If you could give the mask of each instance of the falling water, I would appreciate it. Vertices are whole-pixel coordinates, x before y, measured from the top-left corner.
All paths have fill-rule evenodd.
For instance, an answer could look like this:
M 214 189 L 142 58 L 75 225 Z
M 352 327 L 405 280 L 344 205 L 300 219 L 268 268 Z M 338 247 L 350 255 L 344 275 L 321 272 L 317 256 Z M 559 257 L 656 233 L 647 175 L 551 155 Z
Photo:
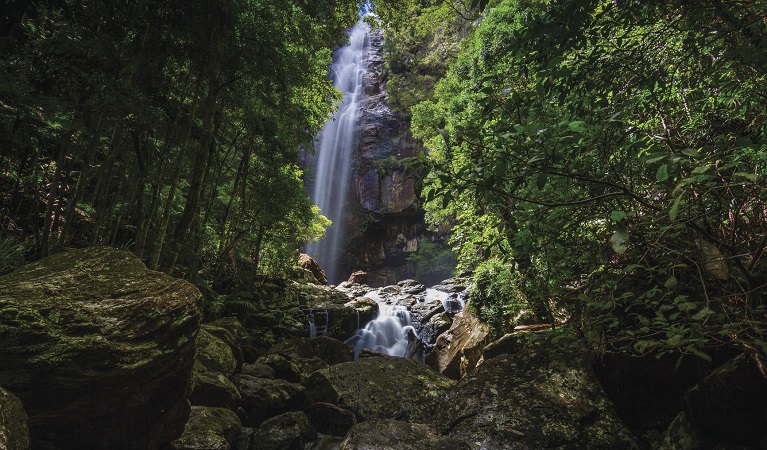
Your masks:
M 343 93 L 343 98 L 333 118 L 326 123 L 317 140 L 315 166 L 315 176 L 312 199 L 320 207 L 321 213 L 333 222 L 323 239 L 307 246 L 306 252 L 319 262 L 325 271 L 329 283 L 336 284 L 340 281 L 339 266 L 341 246 L 343 235 L 343 212 L 353 151 L 358 141 L 358 119 L 363 93 L 363 78 L 368 68 L 367 51 L 369 40 L 370 26 L 363 21 L 363 15 L 369 12 L 370 6 L 368 2 L 361 6 L 360 19 L 350 32 L 349 45 L 338 50 L 335 54 L 331 68 L 334 87 Z
M 377 318 L 367 323 L 365 327 L 357 330 L 354 336 L 346 342 L 355 349 L 355 359 L 360 353 L 365 348 L 374 350 L 388 355 L 401 357 L 406 355 L 411 336 L 417 338 L 417 334 L 413 326 L 410 311 L 404 306 L 388 304 L 381 298 L 378 291 L 371 291 L 364 296 L 375 300 L 379 305 L 379 312 Z

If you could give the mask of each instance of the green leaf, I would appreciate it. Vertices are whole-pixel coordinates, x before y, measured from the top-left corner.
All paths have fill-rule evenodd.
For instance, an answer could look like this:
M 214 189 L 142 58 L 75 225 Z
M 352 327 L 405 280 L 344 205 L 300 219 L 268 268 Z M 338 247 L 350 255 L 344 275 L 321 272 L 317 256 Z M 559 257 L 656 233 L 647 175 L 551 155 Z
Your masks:
M 665 287 L 669 289 L 675 289 L 677 285 L 677 279 L 673 276 L 672 276 L 668 278 L 664 284 Z
M 704 352 L 695 348 L 692 347 L 688 349 L 690 353 L 691 353 L 697 357 L 702 359 L 708 362 L 711 362 L 712 360 L 711 356 Z
M 618 222 L 624 218 L 626 217 L 626 213 L 623 211 L 619 210 L 615 210 L 611 212 L 611 217 L 613 221 Z
M 674 202 L 671 208 L 669 213 L 669 217 L 672 222 L 676 221 L 678 214 L 680 205 L 682 204 L 683 194 L 677 197 Z
M 618 254 L 622 254 L 626 252 L 629 240 L 629 233 L 627 227 L 622 227 L 617 230 L 613 234 L 610 239 L 613 250 Z
M 700 151 L 694 148 L 687 148 L 683 150 L 682 149 L 681 153 L 687 156 L 694 157 L 694 158 L 698 156 Z
M 745 178 L 752 182 L 756 182 L 758 178 L 756 174 L 741 172 L 736 172 L 732 174 L 734 175 L 732 176 Z
M 661 182 L 665 181 L 669 178 L 668 165 L 664 164 L 659 167 L 659 168 L 656 173 L 656 179 Z
M 711 315 L 715 314 L 714 311 L 707 307 L 705 307 L 699 311 L 695 314 L 692 317 L 693 320 L 701 320 Z

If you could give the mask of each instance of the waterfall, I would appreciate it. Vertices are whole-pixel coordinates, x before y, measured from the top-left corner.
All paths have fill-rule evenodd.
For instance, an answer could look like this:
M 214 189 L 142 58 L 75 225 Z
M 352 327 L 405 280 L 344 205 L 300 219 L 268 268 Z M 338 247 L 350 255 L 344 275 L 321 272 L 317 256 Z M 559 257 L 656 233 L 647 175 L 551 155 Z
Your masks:
M 371 349 L 392 356 L 397 356 L 401 357 L 406 355 L 411 336 L 418 338 L 417 334 L 414 328 L 410 311 L 404 306 L 389 304 L 383 300 L 378 290 L 369 292 L 364 296 L 375 300 L 379 305 L 379 312 L 377 318 L 367 323 L 364 328 L 358 329 L 354 336 L 346 342 L 355 349 L 355 360 L 363 349 Z
M 309 244 L 305 251 L 317 261 L 325 271 L 329 284 L 337 284 L 340 280 L 339 266 L 343 237 L 344 209 L 352 159 L 352 154 L 358 144 L 358 118 L 363 96 L 363 78 L 368 69 L 367 49 L 369 41 L 370 26 L 362 20 L 370 10 L 370 3 L 362 3 L 360 13 L 360 19 L 350 32 L 349 45 L 336 51 L 331 68 L 331 76 L 335 88 L 343 93 L 343 99 L 334 115 L 325 125 L 316 142 L 316 156 L 314 160 L 314 185 L 311 198 L 320 207 L 320 212 L 333 222 L 323 239 L 316 243 Z

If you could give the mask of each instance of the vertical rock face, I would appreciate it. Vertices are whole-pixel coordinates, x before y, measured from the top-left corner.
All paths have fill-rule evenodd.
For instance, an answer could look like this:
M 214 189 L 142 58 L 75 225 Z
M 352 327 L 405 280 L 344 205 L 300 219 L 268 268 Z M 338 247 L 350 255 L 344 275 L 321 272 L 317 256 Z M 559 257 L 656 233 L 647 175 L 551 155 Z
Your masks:
M 201 295 L 196 287 L 185 281 L 151 271 L 132 253 L 108 248 L 90 248 L 54 255 L 0 278 L 0 384 L 21 399 L 29 415 L 29 426 L 33 441 L 52 448 L 127 449 L 152 449 L 177 437 L 182 433 L 190 408 L 187 399 L 194 359 L 194 344 L 201 320 Z
M 30 448 L 30 443 L 29 432 L 27 426 L 27 415 L 20 400 L 10 393 L 2 388 L 0 388 L 0 449 L 26 450 Z
M 383 61 L 382 52 L 383 39 L 380 31 L 371 33 L 368 59 L 370 66 L 364 81 L 365 98 L 360 117 L 360 130 L 359 147 L 353 163 L 354 175 L 348 202 L 354 206 L 347 208 L 347 227 L 349 231 L 343 263 L 345 270 L 350 274 L 359 268 L 368 271 L 372 280 L 381 279 L 381 283 L 371 283 L 377 285 L 393 283 L 408 276 L 406 269 L 406 257 L 417 250 L 419 237 L 423 234 L 423 215 L 415 191 L 415 179 L 406 173 L 406 166 L 401 159 L 416 155 L 418 149 L 408 131 L 386 104 L 388 97 L 381 74 Z

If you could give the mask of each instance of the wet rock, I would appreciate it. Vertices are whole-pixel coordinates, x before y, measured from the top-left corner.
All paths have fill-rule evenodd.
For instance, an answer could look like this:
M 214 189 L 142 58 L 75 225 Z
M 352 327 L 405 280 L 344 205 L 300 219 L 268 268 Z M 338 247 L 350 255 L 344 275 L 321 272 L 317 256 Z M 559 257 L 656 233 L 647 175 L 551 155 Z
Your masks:
M 233 374 L 238 369 L 238 362 L 231 349 L 230 345 L 212 334 L 205 329 L 201 329 L 197 336 L 196 343 L 196 350 L 195 359 L 203 366 L 206 371 L 222 373 L 228 376 Z M 230 339 L 232 334 L 229 334 Z
M 759 447 L 761 440 L 767 436 L 767 381 L 760 373 L 752 359 L 742 354 L 713 371 L 684 395 L 684 402 L 690 419 L 695 425 L 702 441 L 711 446 L 721 444 Z
M 421 422 L 432 416 L 454 382 L 436 373 L 427 367 L 410 359 L 391 357 L 366 357 L 355 361 L 338 364 L 315 372 L 303 383 L 309 403 L 320 402 L 330 403 L 355 412 L 360 420 L 385 419 L 392 419 Z
M 402 292 L 409 294 L 419 294 L 425 292 L 427 287 L 415 280 L 409 279 L 398 281 L 397 285 L 402 288 Z
M 243 420 L 243 425 L 257 427 L 266 419 L 285 412 L 302 409 L 305 405 L 305 390 L 303 386 L 280 379 L 257 378 L 249 375 L 238 374 L 232 377 L 233 382 L 240 392 L 241 396 L 240 407 L 242 407 L 245 413 Z
M 235 372 L 239 372 L 241 370 L 244 359 L 242 350 L 237 339 L 232 332 L 230 332 L 227 328 L 221 327 L 211 324 L 203 324 L 202 329 L 206 331 L 223 342 L 229 347 L 236 362 Z
M 240 436 L 242 427 L 238 416 L 231 410 L 224 408 L 216 408 L 200 406 L 193 406 L 191 414 L 182 436 L 170 443 L 171 450 L 230 450 Z
M 340 450 L 386 450 L 390 449 L 407 450 L 469 450 L 470 446 L 465 442 L 447 437 L 440 436 L 436 431 L 427 425 L 393 420 L 374 420 L 360 423 L 353 427 L 346 436 L 340 446 Z
M 220 373 L 206 372 L 194 373 L 192 392 L 190 398 L 190 403 L 194 406 L 223 407 L 235 410 L 242 397 L 234 384 L 224 375 Z
M 317 432 L 312 425 L 307 416 L 304 412 L 297 411 L 283 414 L 269 419 L 265 421 L 254 431 L 251 446 L 251 450 L 303 450 L 307 443 L 317 440 Z
M 452 324 L 449 330 L 439 335 L 433 349 L 426 357 L 426 363 L 433 368 L 444 375 L 453 379 L 460 379 L 473 371 L 482 355 L 482 349 L 491 341 L 490 328 L 473 315 L 470 308 L 466 308 L 455 316 Z
M 638 449 L 637 442 L 615 413 L 612 404 L 605 395 L 592 369 L 592 357 L 572 331 L 564 329 L 517 333 L 516 352 L 485 360 L 474 373 L 461 380 L 449 394 L 444 407 L 439 410 L 431 423 L 444 434 L 484 448 L 512 448 L 527 449 L 550 448 L 575 449 Z
M 189 413 L 188 395 L 194 360 L 194 343 L 201 319 L 201 293 L 191 283 L 149 270 L 133 253 L 109 248 L 94 247 L 58 254 L 29 265 L 0 278 L 0 338 L 0 383 L 21 399 L 28 414 L 31 436 L 59 447 L 99 449 L 144 449 L 171 441 L 181 434 Z
M 311 405 L 304 411 L 307 415 L 315 428 L 318 432 L 324 435 L 343 436 L 348 432 L 351 427 L 357 424 L 356 416 L 353 411 L 328 403 L 318 402 Z
M 4 449 L 27 450 L 30 448 L 30 438 L 27 423 L 28 417 L 20 400 L 12 394 L 0 387 L 0 448 Z

